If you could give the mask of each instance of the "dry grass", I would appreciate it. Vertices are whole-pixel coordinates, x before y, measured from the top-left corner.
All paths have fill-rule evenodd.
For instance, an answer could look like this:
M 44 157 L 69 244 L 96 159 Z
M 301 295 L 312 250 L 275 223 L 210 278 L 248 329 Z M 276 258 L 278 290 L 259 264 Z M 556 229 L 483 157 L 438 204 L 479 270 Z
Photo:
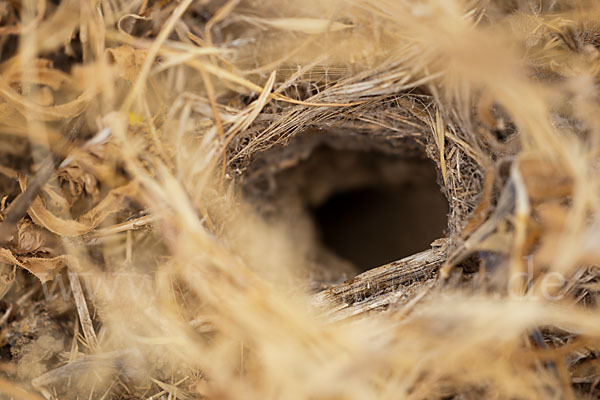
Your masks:
M 0 284 L 1 392 L 8 398 L 231 398 L 235 399 L 494 398 L 598 398 L 600 318 L 598 311 L 600 239 L 598 156 L 600 152 L 598 80 L 600 73 L 600 6 L 592 0 L 446 0 L 214 1 L 0 1 Z M 435 162 L 450 208 L 447 239 L 436 244 L 434 270 L 393 284 L 360 287 L 362 298 L 344 299 L 337 307 L 364 307 L 336 318 L 309 288 L 315 243 L 303 220 L 272 222 L 241 194 L 248 171 L 264 152 L 318 130 L 344 133 L 403 156 L 410 141 Z

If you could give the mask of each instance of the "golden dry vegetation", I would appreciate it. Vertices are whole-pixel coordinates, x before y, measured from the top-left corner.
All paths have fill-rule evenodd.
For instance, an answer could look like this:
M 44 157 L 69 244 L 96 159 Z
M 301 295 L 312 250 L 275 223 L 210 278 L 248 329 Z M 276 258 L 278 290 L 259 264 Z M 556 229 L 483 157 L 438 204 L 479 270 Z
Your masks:
M 593 0 L 131 0 L 2 0 L 0 10 L 0 397 L 19 399 L 159 399 L 584 399 L 600 397 L 600 314 L 598 309 L 600 245 L 600 4 Z M 374 182 L 385 186 L 409 181 L 416 192 L 422 180 L 433 178 L 448 207 L 419 197 L 423 214 L 448 213 L 446 229 L 428 250 L 359 275 L 355 265 L 333 253 L 321 242 L 311 210 L 335 193 Z M 407 238 L 429 221 L 403 226 Z M 432 177 L 425 165 L 436 167 Z

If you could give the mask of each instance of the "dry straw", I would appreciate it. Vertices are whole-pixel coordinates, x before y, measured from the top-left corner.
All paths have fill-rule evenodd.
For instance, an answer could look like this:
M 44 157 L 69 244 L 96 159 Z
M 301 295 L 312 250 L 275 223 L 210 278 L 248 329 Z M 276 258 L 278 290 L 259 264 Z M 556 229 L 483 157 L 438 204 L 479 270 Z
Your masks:
M 598 157 L 599 143 L 600 6 L 593 0 L 442 0 L 218 1 L 213 0 L 0 1 L 0 363 L 0 393 L 15 399 L 64 398 L 356 399 L 595 398 L 600 397 L 600 315 L 598 311 L 600 238 Z M 428 157 L 438 170 L 438 184 L 450 205 L 446 235 L 423 252 L 317 290 L 315 272 L 329 269 L 306 214 L 280 219 L 264 216 L 270 199 L 252 177 L 271 179 L 310 156 L 323 143 L 342 151 L 361 149 L 405 160 Z

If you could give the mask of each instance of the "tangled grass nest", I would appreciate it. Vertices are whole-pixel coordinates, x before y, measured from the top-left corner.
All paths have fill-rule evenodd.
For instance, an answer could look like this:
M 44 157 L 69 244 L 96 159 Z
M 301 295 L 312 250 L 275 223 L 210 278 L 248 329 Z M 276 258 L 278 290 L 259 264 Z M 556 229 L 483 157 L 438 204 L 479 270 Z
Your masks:
M 598 87 L 600 67 L 600 4 L 592 0 L 435 0 L 226 1 L 0 0 L 0 375 L 0 390 L 7 399 L 97 398 L 344 399 L 598 398 L 600 394 L 600 316 L 598 312 L 600 240 L 599 193 L 600 121 Z M 423 161 L 435 165 L 437 184 L 448 202 L 447 230 L 427 250 L 362 273 L 323 247 L 307 209 L 345 187 L 378 180 L 412 179 L 418 184 Z M 310 172 L 290 173 L 323 147 L 337 151 L 338 157 L 322 156 Z M 366 166 L 350 152 L 374 153 L 379 170 Z M 381 160 L 389 156 L 400 162 L 399 173 L 372 173 L 391 170 Z M 348 170 L 336 166 L 353 157 Z

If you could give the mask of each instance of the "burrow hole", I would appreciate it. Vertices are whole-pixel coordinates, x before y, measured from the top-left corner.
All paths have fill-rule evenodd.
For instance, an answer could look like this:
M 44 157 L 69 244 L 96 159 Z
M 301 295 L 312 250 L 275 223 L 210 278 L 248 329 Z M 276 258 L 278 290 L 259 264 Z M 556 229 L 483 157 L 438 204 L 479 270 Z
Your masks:
M 448 203 L 438 184 L 438 175 L 433 162 L 425 157 L 422 147 L 400 154 L 367 146 L 363 143 L 341 146 L 335 141 L 292 144 L 278 152 L 271 150 L 258 162 L 253 165 L 255 179 L 246 185 L 262 203 L 267 212 L 292 221 L 301 214 L 311 220 L 316 242 L 326 255 L 324 264 L 330 263 L 332 256 L 353 267 L 355 273 L 362 272 L 428 249 L 432 241 L 444 236 L 447 225 Z M 264 172 L 275 165 L 279 170 L 275 173 Z

